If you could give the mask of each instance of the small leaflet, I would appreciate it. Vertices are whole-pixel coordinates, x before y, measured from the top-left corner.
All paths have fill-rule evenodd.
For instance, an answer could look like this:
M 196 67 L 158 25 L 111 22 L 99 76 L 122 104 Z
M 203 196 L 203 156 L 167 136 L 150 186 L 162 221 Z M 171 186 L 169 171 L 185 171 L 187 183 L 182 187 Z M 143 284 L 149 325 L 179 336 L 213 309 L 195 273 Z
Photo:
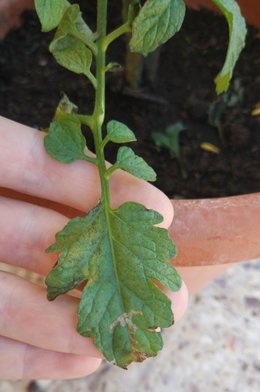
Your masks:
M 84 44 L 91 47 L 93 44 L 94 35 L 86 23 L 82 18 L 80 8 L 78 4 L 75 4 L 68 7 L 61 20 L 55 35 L 55 39 L 65 36 L 69 35 L 79 39 Z
M 180 159 L 180 133 L 186 128 L 184 124 L 182 122 L 178 122 L 170 125 L 166 128 L 165 132 L 156 132 L 152 133 L 152 136 L 155 143 L 158 147 L 163 147 L 168 149 L 172 158 Z
M 75 121 L 65 125 L 64 123 L 52 122 L 48 133 L 44 139 L 44 145 L 49 155 L 60 162 L 65 163 L 71 163 L 77 160 L 85 159 L 84 150 L 86 146 L 86 142 L 84 137 L 81 132 L 81 127 L 80 122 Z
M 61 20 L 65 10 L 69 7 L 70 3 L 66 0 L 35 0 L 35 7 L 41 23 L 43 32 L 48 32 L 56 28 L 59 24 Z
M 228 90 L 231 78 L 232 78 L 234 68 L 237 61 L 241 52 L 245 45 L 245 40 L 247 32 L 245 21 L 241 14 L 239 6 L 235 0 L 212 0 L 221 11 L 224 15 L 228 23 L 229 29 L 229 44 L 227 53 L 224 65 L 222 69 L 215 79 L 217 93 L 220 94 Z
M 90 73 L 90 69 L 92 62 L 92 52 L 80 41 L 76 38 L 68 35 L 54 40 L 50 46 L 50 50 L 53 55 L 58 63 L 65 68 L 75 73 L 79 74 L 83 74 L 89 77 Z
M 134 133 L 124 124 L 120 122 L 113 120 L 112 120 L 108 122 L 107 127 L 107 134 L 110 141 L 117 143 L 124 143 L 136 141 L 136 138 Z
M 145 3 L 133 23 L 132 30 L 132 37 L 130 41 L 130 47 L 131 51 L 144 54 L 151 52 L 157 49 L 159 46 L 167 41 L 179 31 L 183 22 L 186 8 L 183 0 L 152 0 L 145 2 Z
M 139 178 L 148 181 L 152 181 L 150 182 L 156 181 L 156 174 L 154 170 L 144 161 L 144 159 L 134 153 L 132 149 L 128 147 L 120 147 L 118 151 L 117 158 L 117 162 L 116 160 L 115 166 L 130 173 Z
M 60 65 L 69 70 L 78 74 L 83 74 L 93 81 L 93 76 L 91 73 L 90 69 L 92 62 L 92 52 L 95 48 L 95 44 L 93 42 L 93 34 L 82 18 L 79 6 L 75 4 L 68 7 L 61 20 L 54 38 L 49 48 L 56 60 Z

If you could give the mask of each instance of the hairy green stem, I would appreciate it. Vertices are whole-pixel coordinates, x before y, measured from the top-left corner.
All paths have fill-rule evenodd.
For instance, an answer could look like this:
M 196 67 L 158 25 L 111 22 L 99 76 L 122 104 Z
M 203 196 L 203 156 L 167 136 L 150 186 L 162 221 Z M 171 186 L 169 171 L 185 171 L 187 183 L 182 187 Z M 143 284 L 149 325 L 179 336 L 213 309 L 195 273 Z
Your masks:
M 104 154 L 104 149 L 102 145 L 103 138 L 102 135 L 102 127 L 105 115 L 105 84 L 106 62 L 106 48 L 104 44 L 106 38 L 107 28 L 107 0 L 98 0 L 97 9 L 97 31 L 98 35 L 97 44 L 96 69 L 96 78 L 97 84 L 92 128 L 94 139 L 96 153 L 98 162 L 98 166 L 102 190 L 101 199 L 107 209 L 110 209 L 110 196 L 108 179 L 105 174 L 106 172 L 106 166 Z

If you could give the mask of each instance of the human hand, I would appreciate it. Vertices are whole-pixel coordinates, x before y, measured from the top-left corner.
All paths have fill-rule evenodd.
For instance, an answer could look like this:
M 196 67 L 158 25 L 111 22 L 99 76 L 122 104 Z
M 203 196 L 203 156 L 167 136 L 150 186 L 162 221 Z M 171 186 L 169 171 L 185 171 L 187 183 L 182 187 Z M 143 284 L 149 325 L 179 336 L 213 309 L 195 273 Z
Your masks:
M 56 255 L 45 253 L 45 249 L 54 242 L 55 233 L 63 228 L 70 217 L 86 212 L 97 204 L 100 194 L 99 180 L 96 168 L 90 164 L 80 161 L 67 165 L 56 162 L 46 154 L 43 145 L 43 133 L 0 117 L 0 212 L 0 261 L 10 265 L 18 266 L 45 276 L 50 270 L 55 262 Z M 6 272 L 0 271 L 0 379 L 60 379 L 81 377 L 92 373 L 100 366 L 101 355 L 90 339 L 83 338 L 75 330 L 78 299 L 68 295 L 60 297 L 53 303 L 46 301 L 46 289 Z M 111 179 L 111 193 L 113 205 L 116 206 L 129 199 L 143 203 L 149 208 L 157 209 L 164 217 L 163 227 L 169 228 L 173 217 L 172 205 L 164 194 L 151 185 L 122 172 L 116 172 Z M 187 305 L 187 292 L 184 284 L 178 293 L 167 293 L 172 300 L 175 321 L 181 317 Z

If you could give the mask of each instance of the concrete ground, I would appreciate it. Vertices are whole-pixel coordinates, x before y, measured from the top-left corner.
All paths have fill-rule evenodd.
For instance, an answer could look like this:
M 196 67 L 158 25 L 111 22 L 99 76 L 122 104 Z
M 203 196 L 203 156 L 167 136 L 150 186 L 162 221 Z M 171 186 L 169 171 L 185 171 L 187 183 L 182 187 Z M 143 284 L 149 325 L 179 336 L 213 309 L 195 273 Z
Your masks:
M 131 366 L 127 372 L 104 363 L 102 367 L 92 376 L 78 380 L 46 382 L 40 383 L 41 389 L 33 389 L 48 392 L 152 392 L 156 391 L 163 392 L 259 392 L 260 378 L 260 355 L 259 351 L 260 309 L 260 300 L 259 277 L 260 265 L 259 261 L 244 263 L 231 268 L 224 274 L 191 300 L 189 309 L 184 319 L 171 329 L 164 332 L 165 346 L 160 355 L 155 359 L 147 360 L 145 363 Z M 0 382 L 0 392 L 26 392 L 28 383 L 18 382 Z

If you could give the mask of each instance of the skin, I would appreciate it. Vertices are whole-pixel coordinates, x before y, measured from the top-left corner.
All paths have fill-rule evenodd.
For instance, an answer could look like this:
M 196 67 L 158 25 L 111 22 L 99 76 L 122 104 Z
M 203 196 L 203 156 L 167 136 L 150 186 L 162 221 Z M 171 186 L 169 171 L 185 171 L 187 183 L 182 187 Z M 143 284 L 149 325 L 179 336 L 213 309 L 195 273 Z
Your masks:
M 6 264 L 21 267 L 45 276 L 57 260 L 55 255 L 45 253 L 45 249 L 54 242 L 55 233 L 63 228 L 69 217 L 84 214 L 97 204 L 100 196 L 100 189 L 97 171 L 93 165 L 85 162 L 78 162 L 68 165 L 60 164 L 48 156 L 43 147 L 44 133 L 0 117 L 0 240 L 0 261 Z M 46 289 L 9 273 L 0 270 L 0 379 L 66 379 L 86 376 L 95 371 L 101 363 L 101 356 L 90 339 L 83 338 L 75 331 L 78 299 L 69 295 L 63 296 L 51 303 L 46 300 Z M 111 179 L 111 191 L 112 203 L 115 208 L 128 199 L 142 203 L 147 207 L 158 210 L 164 217 L 162 227 L 169 228 L 173 218 L 172 204 L 163 193 L 151 185 L 122 172 L 115 172 Z M 181 318 L 187 306 L 188 296 L 184 282 L 178 293 L 167 293 L 171 299 L 176 322 Z

